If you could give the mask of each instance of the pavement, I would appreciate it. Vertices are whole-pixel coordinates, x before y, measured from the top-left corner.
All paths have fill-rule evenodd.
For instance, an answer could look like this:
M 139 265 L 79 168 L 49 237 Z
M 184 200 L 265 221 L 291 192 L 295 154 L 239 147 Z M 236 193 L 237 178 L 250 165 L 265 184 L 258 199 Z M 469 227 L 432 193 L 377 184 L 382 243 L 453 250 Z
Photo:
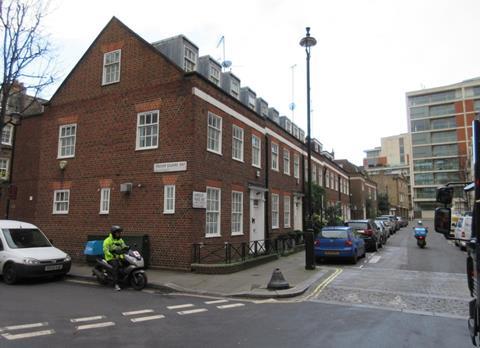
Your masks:
M 151 269 L 146 270 L 148 281 L 147 287 L 165 291 L 225 297 L 257 298 L 261 299 L 293 297 L 301 295 L 315 284 L 328 278 L 337 269 L 317 266 L 314 270 L 305 270 L 305 251 L 283 256 L 273 261 L 241 271 L 230 274 L 221 274 L 217 275 L 167 270 Z M 96 282 L 92 272 L 92 267 L 86 264 L 74 263 L 68 275 L 71 278 Z M 272 274 L 278 268 L 290 286 L 288 289 L 278 290 L 266 289 Z

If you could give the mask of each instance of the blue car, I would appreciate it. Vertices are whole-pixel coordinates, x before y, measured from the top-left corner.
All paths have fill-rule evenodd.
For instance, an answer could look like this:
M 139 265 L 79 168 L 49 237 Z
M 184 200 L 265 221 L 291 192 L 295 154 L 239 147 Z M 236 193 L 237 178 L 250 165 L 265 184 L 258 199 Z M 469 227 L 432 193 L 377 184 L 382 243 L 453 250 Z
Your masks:
M 357 263 L 358 258 L 365 256 L 366 249 L 364 240 L 358 236 L 352 227 L 336 226 L 323 227 L 316 238 L 314 244 L 315 256 L 317 259 L 322 258 L 348 258 L 353 264 Z

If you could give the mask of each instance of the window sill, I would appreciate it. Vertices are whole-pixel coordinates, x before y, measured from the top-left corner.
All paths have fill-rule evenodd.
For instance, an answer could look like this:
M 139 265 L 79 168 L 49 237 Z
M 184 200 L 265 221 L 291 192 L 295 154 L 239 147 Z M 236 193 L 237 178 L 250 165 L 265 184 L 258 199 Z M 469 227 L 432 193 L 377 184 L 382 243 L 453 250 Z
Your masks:
M 279 229 L 279 227 L 277 226 L 272 226 L 272 230 L 275 229 Z
M 216 155 L 223 156 L 222 152 L 218 152 L 210 149 L 206 149 L 208 150 L 206 151 Z
M 232 231 L 231 236 L 243 236 L 244 235 L 243 231 L 242 233 L 233 233 Z
M 136 147 L 135 150 L 136 151 L 153 150 L 158 149 L 158 145 L 154 147 L 148 147 L 142 148 Z
M 116 81 L 107 82 L 103 81 L 102 82 L 101 86 L 106 86 L 118 83 L 120 82 L 120 79 Z
M 164 211 L 163 214 L 166 215 L 174 215 L 175 213 L 175 211 Z
M 57 156 L 57 159 L 61 160 L 66 159 L 70 159 L 75 158 L 75 155 L 70 155 L 72 156 Z
M 254 167 L 258 169 L 261 169 L 261 166 L 260 165 L 252 164 L 252 167 Z
M 99 212 L 99 215 L 107 215 L 110 213 L 108 212 Z
M 231 157 L 233 158 L 231 159 L 241 163 L 244 163 L 244 160 L 243 159 L 239 159 Z
M 220 238 L 221 236 L 221 234 L 214 234 L 209 235 L 205 235 L 205 238 Z
M 66 212 L 55 212 L 55 211 L 51 213 L 54 215 L 68 215 L 68 211 Z

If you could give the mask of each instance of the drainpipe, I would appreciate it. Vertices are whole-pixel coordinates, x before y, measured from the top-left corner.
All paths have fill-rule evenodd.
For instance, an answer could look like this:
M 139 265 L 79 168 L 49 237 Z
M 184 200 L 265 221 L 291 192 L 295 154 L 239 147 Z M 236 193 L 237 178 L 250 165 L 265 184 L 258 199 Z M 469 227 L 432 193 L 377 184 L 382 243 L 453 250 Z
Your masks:
M 267 134 L 265 134 L 265 187 L 267 190 L 265 196 L 265 208 L 264 212 L 265 218 L 264 217 L 265 223 L 265 239 L 268 240 L 270 236 L 270 232 L 269 213 L 269 196 L 270 192 L 269 177 L 270 166 L 269 165 L 269 148 L 270 150 L 269 138 Z

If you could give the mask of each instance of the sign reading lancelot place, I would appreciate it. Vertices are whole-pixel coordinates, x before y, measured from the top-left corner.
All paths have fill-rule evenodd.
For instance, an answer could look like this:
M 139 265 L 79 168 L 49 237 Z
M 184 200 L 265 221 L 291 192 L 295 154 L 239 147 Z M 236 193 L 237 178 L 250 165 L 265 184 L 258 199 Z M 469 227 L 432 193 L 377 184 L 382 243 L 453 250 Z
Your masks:
M 204 208 L 204 210 L 207 206 L 207 197 L 206 192 L 201 192 L 193 191 L 192 202 L 192 207 L 195 208 Z
M 169 172 L 186 171 L 187 169 L 187 163 L 186 161 L 182 161 L 180 162 L 176 162 L 156 163 L 154 165 L 154 172 L 156 173 Z

